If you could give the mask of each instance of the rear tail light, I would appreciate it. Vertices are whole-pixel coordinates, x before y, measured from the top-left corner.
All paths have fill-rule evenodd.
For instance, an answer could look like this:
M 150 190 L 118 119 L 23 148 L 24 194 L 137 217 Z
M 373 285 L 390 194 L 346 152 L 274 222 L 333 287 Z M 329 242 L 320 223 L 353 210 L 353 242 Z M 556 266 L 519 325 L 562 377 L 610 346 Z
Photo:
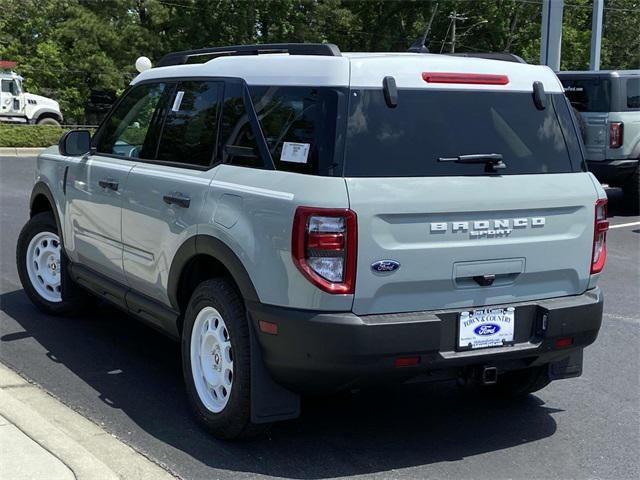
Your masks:
M 609 223 L 607 219 L 607 199 L 600 199 L 596 201 L 595 209 L 594 232 L 593 249 L 591 267 L 591 273 L 593 274 L 601 272 L 604 267 L 606 259 L 606 233 L 609 228 Z
M 298 207 L 295 213 L 292 234 L 292 254 L 294 262 L 298 268 L 306 278 L 323 291 L 334 294 L 354 294 L 355 281 L 357 240 L 357 222 L 355 213 L 348 209 L 329 209 L 306 207 Z
M 611 122 L 609 125 L 609 148 L 618 148 L 622 146 L 623 142 L 623 130 L 624 130 L 622 122 Z
M 501 85 L 505 85 L 509 83 L 509 78 L 505 75 L 486 74 L 466 73 L 425 72 L 424 72 L 422 74 L 423 80 L 428 83 L 466 84 L 478 84 Z

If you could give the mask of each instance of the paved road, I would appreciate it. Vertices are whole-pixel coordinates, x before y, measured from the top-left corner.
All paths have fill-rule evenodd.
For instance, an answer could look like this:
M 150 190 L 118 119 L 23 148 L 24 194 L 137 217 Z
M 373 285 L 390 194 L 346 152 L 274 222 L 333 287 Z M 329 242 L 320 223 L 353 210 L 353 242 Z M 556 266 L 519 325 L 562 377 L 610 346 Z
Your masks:
M 597 342 L 585 352 L 585 373 L 581 378 L 557 382 L 519 404 L 478 398 L 453 385 L 424 386 L 305 401 L 301 419 L 277 425 L 267 437 L 246 443 L 218 443 L 198 428 L 189 414 L 182 385 L 178 346 L 107 305 L 96 305 L 94 314 L 75 319 L 54 318 L 38 313 L 27 300 L 19 284 L 14 264 L 14 246 L 19 230 L 27 217 L 27 200 L 34 168 L 33 159 L 0 159 L 0 258 L 2 311 L 0 315 L 0 360 L 39 384 L 73 408 L 185 479 L 279 476 L 300 479 L 320 479 L 356 475 L 381 478 L 600 478 L 623 479 L 640 477 L 640 332 L 639 295 L 640 225 L 613 229 L 609 235 L 609 261 L 601 282 L 607 299 L 603 330 Z M 612 198 L 613 225 L 640 222 L 640 217 L 626 216 L 619 211 L 617 198 Z

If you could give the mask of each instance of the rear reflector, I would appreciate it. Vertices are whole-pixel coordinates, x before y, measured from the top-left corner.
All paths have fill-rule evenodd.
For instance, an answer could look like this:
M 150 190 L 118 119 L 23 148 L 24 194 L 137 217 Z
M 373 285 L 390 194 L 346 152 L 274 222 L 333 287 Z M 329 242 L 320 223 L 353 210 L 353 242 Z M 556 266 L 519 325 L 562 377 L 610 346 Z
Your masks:
M 509 83 L 509 78 L 505 75 L 484 74 L 466 73 L 455 73 L 433 72 L 423 72 L 422 75 L 423 80 L 429 83 L 465 84 L 477 84 L 500 85 L 505 85 Z
M 261 332 L 273 335 L 277 335 L 278 333 L 278 324 L 261 320 L 259 322 L 259 327 Z
M 410 357 L 399 357 L 395 359 L 394 364 L 397 367 L 401 367 L 412 366 L 416 365 L 420 363 L 420 357 L 418 356 L 412 356 Z
M 606 258 L 606 234 L 609 228 L 609 223 L 607 219 L 607 199 L 598 199 L 595 206 L 594 230 L 594 234 L 592 254 L 591 265 L 591 274 L 595 274 L 601 272 L 605 266 Z
M 571 346 L 573 343 L 573 338 L 571 337 L 564 337 L 566 338 L 561 338 L 556 340 L 555 343 L 555 347 L 558 348 L 565 348 Z

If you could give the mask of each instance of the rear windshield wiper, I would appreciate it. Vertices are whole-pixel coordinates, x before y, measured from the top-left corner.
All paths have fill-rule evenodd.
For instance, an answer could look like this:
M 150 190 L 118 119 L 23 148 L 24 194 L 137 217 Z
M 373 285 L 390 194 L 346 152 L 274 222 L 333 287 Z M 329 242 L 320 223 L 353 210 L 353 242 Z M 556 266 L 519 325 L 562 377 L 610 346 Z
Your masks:
M 508 166 L 503 162 L 503 158 L 502 154 L 493 153 L 489 154 L 476 154 L 462 155 L 455 157 L 439 157 L 437 162 L 452 162 L 466 164 L 485 164 L 485 172 L 494 172 L 497 170 L 506 168 Z

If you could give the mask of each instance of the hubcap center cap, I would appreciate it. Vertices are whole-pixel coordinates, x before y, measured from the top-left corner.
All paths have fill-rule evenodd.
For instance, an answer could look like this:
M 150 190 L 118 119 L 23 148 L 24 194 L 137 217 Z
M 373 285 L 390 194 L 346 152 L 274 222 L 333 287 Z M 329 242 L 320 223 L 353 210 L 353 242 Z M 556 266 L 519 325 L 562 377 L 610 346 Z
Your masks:
M 214 369 L 219 372 L 220 372 L 222 367 L 221 356 L 221 350 L 219 344 L 216 344 L 212 353 L 213 357 L 213 359 Z

